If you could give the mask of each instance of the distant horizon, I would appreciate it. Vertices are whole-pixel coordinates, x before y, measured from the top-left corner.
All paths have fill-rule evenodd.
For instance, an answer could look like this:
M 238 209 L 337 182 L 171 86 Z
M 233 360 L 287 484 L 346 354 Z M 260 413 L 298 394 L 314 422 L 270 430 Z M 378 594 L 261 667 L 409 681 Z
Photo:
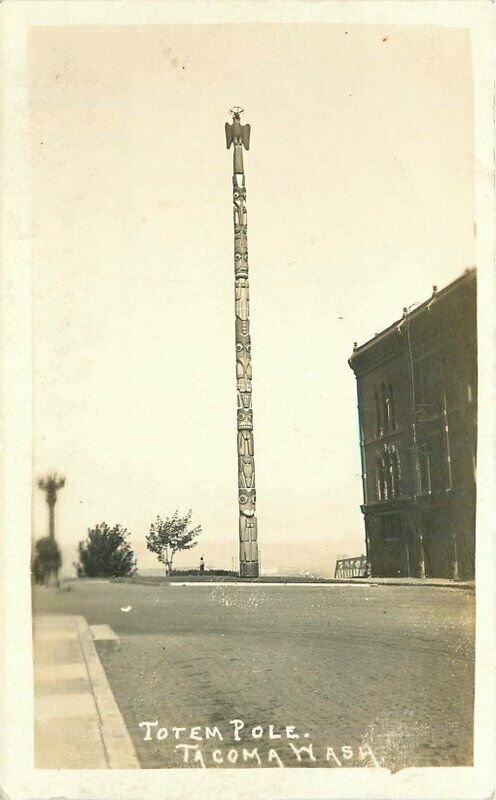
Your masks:
M 321 577 L 333 577 L 336 559 L 358 557 L 365 554 L 365 536 L 362 548 L 354 552 L 344 550 L 345 542 L 331 543 L 307 540 L 292 545 L 290 555 L 286 554 L 286 558 L 281 558 L 281 554 L 284 550 L 284 541 L 275 541 L 261 550 L 261 574 L 300 575 L 311 573 Z M 197 548 L 175 555 L 173 569 L 198 569 L 201 554 L 205 560 L 205 569 L 224 569 L 239 572 L 237 548 L 237 539 L 234 539 L 226 554 L 226 544 L 222 540 L 212 541 L 204 548 L 200 539 Z M 165 568 L 151 552 L 147 551 L 145 542 L 132 549 L 137 560 L 137 571 L 141 574 L 164 574 Z M 78 561 L 77 547 L 73 545 L 61 544 L 62 563 L 61 572 L 62 577 L 75 575 L 74 563 Z

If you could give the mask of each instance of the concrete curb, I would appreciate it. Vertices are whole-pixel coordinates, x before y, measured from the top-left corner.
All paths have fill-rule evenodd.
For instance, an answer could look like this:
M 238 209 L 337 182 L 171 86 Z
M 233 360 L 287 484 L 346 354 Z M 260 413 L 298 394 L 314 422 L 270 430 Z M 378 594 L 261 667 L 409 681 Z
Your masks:
M 274 580 L 268 578 L 224 579 L 201 578 L 195 579 L 190 576 L 173 576 L 173 578 L 154 578 L 108 579 L 107 583 L 116 584 L 127 584 L 139 586 L 162 586 L 166 587 L 177 586 L 269 586 L 302 586 L 325 587 L 345 585 L 350 586 L 410 586 L 418 587 L 462 589 L 475 591 L 475 580 L 469 580 L 453 581 L 455 580 L 428 578 L 424 579 L 412 578 L 363 578 L 295 579 L 290 578 Z
M 110 769 L 139 769 L 140 766 L 135 749 L 123 718 L 115 700 L 104 670 L 95 647 L 89 626 L 84 616 L 77 616 L 78 635 L 94 697 L 100 723 L 102 740 Z
M 167 585 L 182 587 L 199 587 L 203 586 L 230 587 L 250 586 L 271 587 L 299 587 L 303 588 L 310 587 L 329 588 L 341 586 L 360 586 L 365 587 L 382 586 L 436 588 L 464 589 L 474 591 L 475 585 L 469 582 L 435 582 L 437 583 L 405 581 L 392 579 L 388 581 L 379 579 L 338 579 L 326 581 L 315 582 L 309 581 L 305 582 L 301 581 L 295 582 L 290 581 L 284 582 L 263 582 L 254 580 L 221 582 L 174 581 Z M 149 585 L 143 583 L 139 585 Z
M 334 583 L 352 585 L 356 584 L 378 586 L 412 586 L 422 588 L 439 588 L 466 589 L 475 590 L 475 581 L 458 581 L 447 579 L 443 579 L 427 578 L 423 579 L 417 578 L 379 578 L 332 579 Z

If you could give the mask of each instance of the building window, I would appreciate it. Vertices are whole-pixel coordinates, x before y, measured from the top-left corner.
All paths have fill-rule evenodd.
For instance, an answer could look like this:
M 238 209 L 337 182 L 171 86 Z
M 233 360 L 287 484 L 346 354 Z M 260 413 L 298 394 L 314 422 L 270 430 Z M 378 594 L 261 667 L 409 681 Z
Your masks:
M 386 399 L 387 397 L 385 384 L 381 382 L 380 387 L 380 406 L 381 410 L 382 430 L 383 434 L 388 432 L 388 424 L 387 404 Z
M 387 490 L 386 469 L 385 460 L 381 457 L 376 458 L 376 476 L 377 498 L 380 501 L 387 500 L 388 498 Z
M 401 473 L 399 455 L 393 446 L 384 450 L 384 454 L 377 457 L 376 462 L 376 476 L 377 498 L 380 501 L 391 499 L 399 496 L 401 491 L 400 483 L 401 481 Z
M 418 476 L 419 486 L 419 494 L 427 494 L 431 492 L 431 477 L 429 453 L 426 446 L 424 445 L 419 447 L 417 451 Z
M 396 514 L 387 514 L 381 517 L 381 537 L 384 542 L 395 542 L 401 533 L 401 518 Z
M 415 391 L 415 418 L 421 420 L 429 419 L 441 412 L 441 402 L 442 388 L 440 382 L 440 376 L 442 373 L 442 368 L 438 359 L 430 355 L 428 355 L 419 360 L 415 367 L 416 380 Z
M 389 463 L 389 467 L 391 478 L 391 492 L 393 497 L 399 496 L 401 492 L 400 487 L 401 474 L 400 467 L 399 455 L 396 451 L 392 451 L 389 455 L 390 456 Z
M 381 382 L 380 386 L 374 393 L 376 412 L 376 432 L 377 438 L 394 430 L 396 426 L 395 420 L 393 394 L 393 389 L 392 385 Z
M 389 430 L 394 430 L 396 426 L 395 422 L 394 409 L 393 392 L 393 388 L 390 383 L 388 386 L 385 402 L 387 414 L 387 426 Z
M 376 410 L 376 436 L 379 437 L 382 435 L 382 417 L 380 404 L 379 399 L 379 395 L 376 389 L 374 393 L 375 404 Z

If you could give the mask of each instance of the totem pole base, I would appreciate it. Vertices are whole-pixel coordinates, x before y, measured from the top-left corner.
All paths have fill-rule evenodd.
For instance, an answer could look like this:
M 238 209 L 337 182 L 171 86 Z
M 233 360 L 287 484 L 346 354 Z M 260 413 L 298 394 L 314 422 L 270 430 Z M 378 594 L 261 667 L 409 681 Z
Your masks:
M 255 562 L 244 562 L 240 564 L 240 578 L 259 578 L 259 561 Z

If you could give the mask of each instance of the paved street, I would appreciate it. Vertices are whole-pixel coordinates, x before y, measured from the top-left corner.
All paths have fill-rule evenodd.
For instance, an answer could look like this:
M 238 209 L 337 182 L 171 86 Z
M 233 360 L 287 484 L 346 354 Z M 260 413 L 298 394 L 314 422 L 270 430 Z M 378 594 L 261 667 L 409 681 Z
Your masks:
M 380 765 L 395 770 L 408 766 L 452 766 L 472 764 L 473 652 L 474 593 L 463 589 L 406 586 L 334 585 L 320 587 L 302 586 L 139 585 L 75 580 L 67 592 L 34 588 L 35 613 L 83 614 L 90 624 L 109 624 L 121 639 L 120 652 L 99 652 L 111 686 L 144 768 L 181 767 L 326 766 L 336 768 Z

